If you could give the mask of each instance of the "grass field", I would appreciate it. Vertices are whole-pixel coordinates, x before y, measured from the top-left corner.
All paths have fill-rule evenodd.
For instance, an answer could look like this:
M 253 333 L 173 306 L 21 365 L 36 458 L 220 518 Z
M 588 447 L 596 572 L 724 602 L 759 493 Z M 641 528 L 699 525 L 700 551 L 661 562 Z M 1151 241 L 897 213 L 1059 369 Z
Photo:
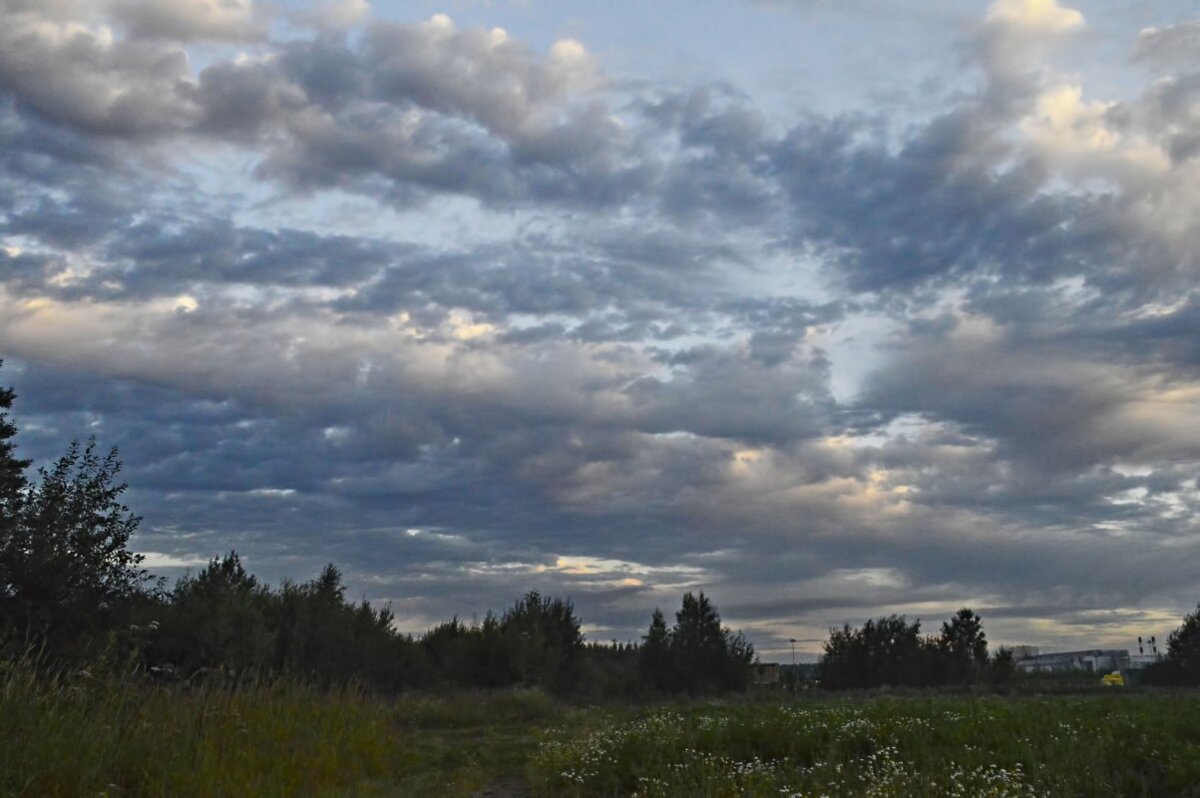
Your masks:
M 1200 796 L 1200 697 L 1131 694 L 1123 695 L 1029 698 L 878 698 L 667 708 L 650 711 L 633 720 L 596 725 L 584 731 L 547 732 L 529 770 L 541 795 L 734 796 Z
M 772 697 L 635 706 L 571 707 L 536 691 L 403 696 L 384 700 L 350 690 L 326 692 L 288 681 L 235 688 L 152 687 L 138 680 L 90 678 L 79 673 L 52 680 L 38 679 L 26 668 L 0 665 L 0 794 L 8 796 L 469 796 L 478 794 L 552 796 L 1200 796 L 1200 695 L 1135 693 L 1069 697 L 797 698 Z

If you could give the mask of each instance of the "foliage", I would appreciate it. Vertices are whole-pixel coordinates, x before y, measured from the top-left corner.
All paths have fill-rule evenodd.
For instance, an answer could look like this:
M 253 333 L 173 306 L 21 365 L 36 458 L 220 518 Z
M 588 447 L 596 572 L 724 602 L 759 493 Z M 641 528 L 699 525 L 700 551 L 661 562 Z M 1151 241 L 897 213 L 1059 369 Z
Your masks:
M 867 688 L 888 685 L 922 686 L 928 679 L 928 664 L 927 649 L 920 635 L 920 620 L 908 624 L 904 616 L 892 615 L 884 618 L 868 620 L 861 628 L 853 628 L 846 624 L 841 630 L 831 630 L 830 637 L 824 646 L 824 655 L 819 663 L 818 678 L 821 686 L 827 689 Z
M 560 694 L 575 691 L 583 685 L 585 649 L 579 621 L 570 602 L 531 591 L 520 599 L 499 618 L 488 611 L 482 623 L 467 626 L 456 617 L 429 630 L 421 641 L 421 648 L 429 658 L 432 669 L 442 683 L 485 687 L 540 686 Z
M 999 698 L 878 699 L 823 702 L 692 704 L 655 708 L 634 719 L 599 719 L 583 728 L 547 732 L 529 770 L 536 796 L 640 795 L 673 798 L 696 796 L 973 796 L 1010 797 L 1098 795 L 1129 796 L 1200 796 L 1200 696 L 1177 697 Z
M 505 613 L 499 624 L 500 633 L 509 644 L 510 660 L 513 664 L 522 684 L 526 686 L 544 686 L 557 692 L 566 692 L 575 685 L 580 671 L 583 636 L 580 630 L 581 625 L 571 603 L 561 599 L 541 596 L 538 591 L 530 591 Z
M 52 675 L 26 661 L 0 662 L 0 796 L 63 798 L 78 796 L 176 796 L 190 798 L 258 796 L 370 797 L 375 796 L 473 796 L 486 787 L 519 779 L 536 746 L 536 732 L 543 727 L 571 727 L 578 712 L 539 690 L 461 691 L 450 694 L 406 693 L 385 698 L 353 688 L 323 689 L 287 676 L 229 684 L 160 685 L 128 672 L 67 671 Z
M 4 616 L 9 630 L 27 634 L 51 646 L 61 645 L 105 624 L 105 618 L 140 594 L 149 575 L 138 566 L 143 558 L 126 547 L 140 520 L 119 501 L 127 486 L 117 481 L 120 465 L 115 448 L 102 458 L 93 439 L 85 447 L 74 441 L 53 467 L 39 469 L 39 481 L 24 490 L 17 515 L 0 546 L 5 585 Z
M 940 636 L 921 637 L 919 620 L 908 623 L 904 617 L 895 615 L 869 620 L 860 629 L 846 625 L 840 630 L 832 629 L 818 668 L 818 680 L 825 689 L 861 689 L 888 686 L 925 687 L 969 683 L 984 679 L 995 683 L 1010 683 L 1015 673 L 1010 651 L 993 664 L 988 659 L 987 642 L 979 616 L 967 607 L 942 624 Z
M 24 473 L 31 461 L 16 457 L 16 446 L 12 439 L 16 435 L 17 427 L 8 414 L 15 398 L 15 392 L 10 388 L 0 387 L 0 539 L 5 539 L 9 528 L 15 524 L 22 492 L 26 484 Z M 5 583 L 0 581 L 0 588 Z M 0 359 L 0 367 L 4 361 Z M 4 577 L 0 572 L 0 579 Z
M 969 608 L 962 608 L 949 620 L 943 623 L 940 636 L 935 644 L 940 659 L 936 681 L 940 683 L 964 683 L 974 681 L 984 670 L 988 663 L 988 649 L 986 636 L 983 631 L 981 618 Z
M 0 387 L 0 642 L 6 634 L 11 634 L 16 624 L 17 607 L 15 603 L 16 579 L 13 569 L 16 543 L 21 504 L 26 483 L 23 470 L 31 463 L 16 457 L 13 439 L 17 431 L 16 425 L 10 418 L 7 411 L 12 407 L 15 396 L 13 389 Z
M 643 643 L 639 652 L 638 669 L 643 683 L 656 690 L 669 690 L 677 681 L 674 662 L 671 650 L 671 637 L 661 610 L 656 608 L 653 613 L 647 634 L 643 638 Z
M 390 609 L 376 609 L 366 602 L 348 603 L 340 571 L 330 564 L 314 580 L 301 584 L 286 582 L 277 590 L 263 585 L 245 570 L 238 554 L 233 552 L 222 558 L 214 558 L 198 575 L 181 578 L 169 600 L 153 608 L 158 617 L 157 633 L 144 652 L 147 666 L 172 669 L 183 676 L 211 668 L 241 674 L 286 673 L 305 677 L 325 685 L 354 682 L 385 688 L 396 688 L 420 683 L 424 676 L 415 641 L 394 631 Z
M 706 595 L 688 592 L 684 595 L 673 627 L 668 631 L 663 613 L 656 608 L 638 656 L 638 670 L 643 686 L 660 691 L 685 691 L 693 695 L 746 689 L 749 679 L 749 667 L 754 657 L 753 649 L 743 635 L 721 625 L 719 613 Z
M 1183 686 L 1200 686 L 1200 604 L 1196 610 L 1185 617 L 1180 627 L 1171 633 L 1168 639 L 1166 655 L 1163 659 L 1146 669 L 1144 681 L 1148 684 Z
M 385 698 L 353 688 L 322 689 L 288 677 L 240 682 L 156 685 L 134 673 L 61 671 L 56 676 L 21 661 L 0 663 L 0 795 L 337 796 L 527 794 L 538 796 L 640 795 L 645 796 L 940 796 L 1197 795 L 1200 776 L 1200 697 L 1188 693 L 1019 698 L 956 697 L 770 701 L 738 699 L 572 708 L 539 690 L 408 692 Z
M 0 666 L 0 795 L 53 797 L 146 795 L 195 796 L 242 796 L 341 795 L 347 789 L 402 770 L 403 760 L 394 747 L 391 713 L 371 698 L 354 690 L 322 691 L 291 680 L 245 685 L 236 690 L 214 685 L 168 691 L 130 676 L 70 670 L 52 678 L 23 662 Z
M 1002 687 L 1010 685 L 1016 680 L 1018 673 L 1013 652 L 1010 648 L 1001 647 L 995 653 L 990 660 L 987 676 L 991 684 L 996 687 Z

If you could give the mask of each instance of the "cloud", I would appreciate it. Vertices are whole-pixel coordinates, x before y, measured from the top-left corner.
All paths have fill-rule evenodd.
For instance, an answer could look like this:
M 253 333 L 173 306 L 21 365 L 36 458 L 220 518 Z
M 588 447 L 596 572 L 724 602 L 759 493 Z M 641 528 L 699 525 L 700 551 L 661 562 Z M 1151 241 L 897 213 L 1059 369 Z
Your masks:
M 361 22 L 371 14 L 371 4 L 366 0 L 326 0 L 315 4 L 314 8 L 298 12 L 295 16 L 300 22 L 313 25 L 322 29 L 332 29 L 336 30 L 351 27 Z
M 195 110 L 186 93 L 189 70 L 187 54 L 176 47 L 116 39 L 108 27 L 91 28 L 72 21 L 60 21 L 40 13 L 21 11 L 3 13 L 4 30 L 0 34 L 0 91 L 14 96 L 19 107 L 31 110 L 50 123 L 66 125 L 84 133 L 138 138 L 162 135 L 185 126 Z
M 265 9 L 254 6 L 253 0 L 112 0 L 110 7 L 113 18 L 126 28 L 132 37 L 181 41 L 204 40 L 233 41 L 255 41 L 265 38 L 267 30 L 267 15 Z
M 1185 71 L 1103 89 L 1088 71 L 1056 72 L 1056 49 L 1084 25 L 1080 13 L 1054 3 L 996 2 L 969 34 L 967 68 L 957 92 L 933 106 L 826 114 L 764 104 L 760 86 L 685 84 L 613 72 L 602 43 L 565 38 L 535 48 L 499 28 L 460 27 L 443 16 L 406 24 L 365 15 L 300 21 L 268 40 L 257 6 L 60 3 L 5 5 L 0 77 L 0 337 L 19 394 L 23 450 L 44 462 L 70 437 L 92 433 L 121 446 L 135 507 L 148 518 L 138 544 L 169 568 L 238 547 L 266 578 L 305 577 L 333 558 L 372 599 L 391 599 L 412 630 L 455 613 L 498 606 L 531 585 L 571 595 L 598 631 L 630 638 L 686 587 L 701 586 L 770 644 L 895 609 L 933 620 L 967 602 L 995 608 L 1001 635 L 1038 637 L 1040 623 L 1073 640 L 1090 611 L 1117 611 L 1105 631 L 1191 602 L 1197 492 L 1200 307 L 1196 294 L 1197 79 Z M 1140 36 L 1139 64 L 1187 31 Z
M 1200 19 L 1192 19 L 1162 28 L 1152 27 L 1143 29 L 1138 35 L 1133 51 L 1132 58 L 1136 61 L 1149 63 L 1159 67 L 1194 67 L 1200 60 Z
M 1055 0 L 995 0 L 988 7 L 984 18 L 986 24 L 1006 27 L 1024 35 L 1034 35 L 1059 34 L 1081 28 L 1085 25 L 1084 16 L 1077 10 L 1062 6 Z

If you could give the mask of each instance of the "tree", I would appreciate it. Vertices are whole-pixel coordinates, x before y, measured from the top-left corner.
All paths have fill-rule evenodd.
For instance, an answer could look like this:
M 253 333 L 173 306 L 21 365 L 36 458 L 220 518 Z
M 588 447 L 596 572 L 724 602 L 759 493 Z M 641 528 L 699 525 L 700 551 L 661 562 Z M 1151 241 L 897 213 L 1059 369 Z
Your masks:
M 937 642 L 939 652 L 946 665 L 945 680 L 957 683 L 970 681 L 986 667 L 988 662 L 988 648 L 980 617 L 968 608 L 964 608 L 959 610 L 953 618 L 943 623 L 940 637 Z
M 824 654 L 818 666 L 818 676 L 821 686 L 827 689 L 859 689 L 890 685 L 922 686 L 930 680 L 926 659 L 926 648 L 920 636 L 920 620 L 908 624 L 903 616 L 892 615 L 884 618 L 869 620 L 859 629 L 845 625 L 842 630 L 831 629 L 829 639 L 824 646 Z
M 1147 668 L 1144 679 L 1148 683 L 1184 686 L 1193 686 L 1200 685 L 1200 603 L 1197 609 L 1185 617 L 1180 627 L 1170 634 L 1167 643 L 1167 650 L 1163 659 Z
M 127 486 L 116 481 L 121 467 L 116 448 L 103 457 L 98 455 L 94 438 L 85 447 L 73 441 L 65 454 L 50 469 L 39 469 L 39 481 L 23 491 L 13 527 L 5 537 L 0 555 L 6 582 L 6 616 L 11 625 L 41 638 L 75 636 L 91 628 L 115 606 L 140 594 L 149 575 L 139 567 L 143 557 L 127 549 L 129 541 L 141 520 L 119 501 Z
M 661 610 L 655 608 L 647 634 L 643 638 L 643 643 L 638 653 L 638 668 L 643 684 L 657 690 L 668 690 L 677 679 L 674 669 L 671 650 L 671 637 Z
M 529 592 L 505 612 L 500 622 L 500 631 L 508 642 L 511 659 L 522 682 L 528 685 L 541 685 L 557 692 L 566 692 L 574 687 L 580 673 L 581 655 L 584 642 L 580 622 L 570 601 L 542 596 L 537 590 Z
M 1017 671 L 1013 651 L 1008 648 L 1002 647 L 995 652 L 990 661 L 988 672 L 988 678 L 993 686 L 1006 686 L 1012 683 L 1017 677 Z
M 14 597 L 16 589 L 11 562 L 16 546 L 14 538 L 18 527 L 21 503 L 26 482 L 24 472 L 31 462 L 16 458 L 13 439 L 18 429 L 7 413 L 11 408 L 16 395 L 11 388 L 0 388 L 0 638 L 12 623 L 15 613 Z
M 16 513 L 22 492 L 26 485 L 25 470 L 30 466 L 30 461 L 17 458 L 15 454 L 16 447 L 12 440 L 17 432 L 17 427 L 8 414 L 15 398 L 15 392 L 10 388 L 0 388 L 0 537 L 15 523 Z M 0 368 L 4 364 L 0 358 Z
M 670 646 L 679 688 L 693 694 L 746 688 L 748 681 L 750 664 L 753 659 L 753 649 L 741 634 L 735 634 L 727 628 L 722 627 L 718 612 L 703 592 L 696 594 L 689 592 L 684 595 L 680 609 L 676 615 L 676 623 L 670 634 Z
M 212 559 L 198 575 L 181 577 L 171 596 L 170 611 L 163 614 L 158 656 L 175 666 L 190 670 L 200 667 L 226 666 L 238 670 L 266 668 L 276 648 L 277 631 L 270 616 L 271 595 L 269 590 L 258 582 L 257 578 L 246 572 L 235 550 L 224 557 Z

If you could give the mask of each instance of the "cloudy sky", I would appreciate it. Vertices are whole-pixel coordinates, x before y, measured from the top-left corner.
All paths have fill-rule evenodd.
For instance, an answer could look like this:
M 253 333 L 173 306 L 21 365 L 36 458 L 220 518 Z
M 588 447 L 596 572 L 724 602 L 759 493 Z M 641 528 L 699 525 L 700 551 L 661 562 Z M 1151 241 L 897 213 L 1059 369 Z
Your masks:
M 310 578 L 328 560 L 344 568 L 353 595 L 391 603 L 404 630 L 505 606 L 530 587 L 573 598 L 592 639 L 636 639 L 656 605 L 673 612 L 684 589 L 704 589 L 770 660 L 818 651 L 828 627 L 894 611 L 922 618 L 931 632 L 960 605 L 976 607 L 993 642 L 1130 647 L 1138 634 L 1165 634 L 1200 598 L 1200 22 L 1192 2 L 857 0 L 652 0 L 487 2 L 468 0 L 0 0 L 0 382 L 17 388 L 22 452 L 43 460 L 88 434 L 121 450 L 131 505 L 145 518 L 136 545 L 156 572 L 172 576 L 233 548 L 265 579 Z

